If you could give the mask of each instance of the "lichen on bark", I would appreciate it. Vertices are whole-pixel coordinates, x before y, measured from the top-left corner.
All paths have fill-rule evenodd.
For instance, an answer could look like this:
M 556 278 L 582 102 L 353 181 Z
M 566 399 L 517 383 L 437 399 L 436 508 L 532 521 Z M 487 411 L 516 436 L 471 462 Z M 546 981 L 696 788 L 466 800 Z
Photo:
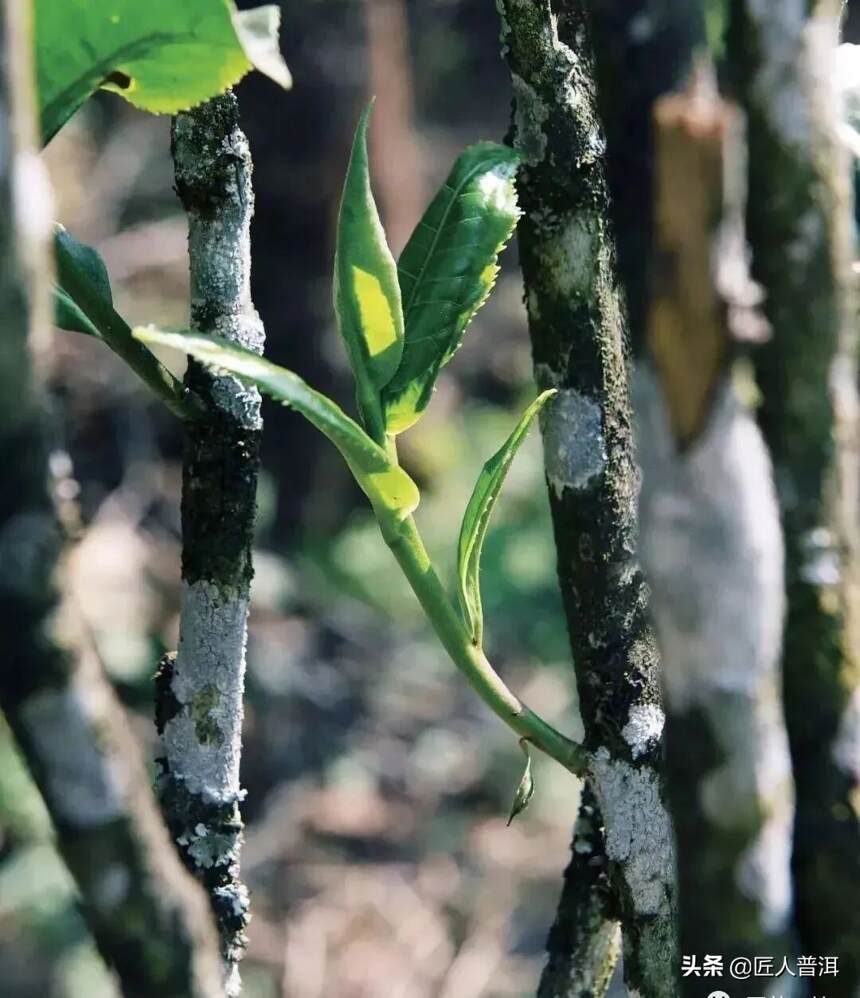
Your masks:
M 860 985 L 860 734 L 857 724 L 860 607 L 857 602 L 858 536 L 857 530 L 858 460 L 857 328 L 851 200 L 847 155 L 837 140 L 838 99 L 833 88 L 832 70 L 842 4 L 835 0 L 802 3 L 732 0 L 728 58 L 749 122 L 749 199 L 747 218 L 754 274 L 766 290 L 765 308 L 773 333 L 756 360 L 762 395 L 760 422 L 773 456 L 786 541 L 787 618 L 784 641 L 784 700 L 796 782 L 797 802 L 793 864 L 798 928 L 805 952 L 833 954 L 839 958 L 840 973 L 827 993 L 853 997 Z
M 182 502 L 183 575 L 179 646 L 175 661 L 161 666 L 157 711 L 163 747 L 158 784 L 163 811 L 186 864 L 206 886 L 221 932 L 227 995 L 239 994 L 238 964 L 246 943 L 248 896 L 238 872 L 242 836 L 240 770 L 245 657 L 261 423 L 259 394 L 228 375 L 214 375 L 191 361 L 185 382 L 205 404 L 205 416 L 186 425 Z M 228 93 L 174 119 L 172 141 L 177 191 L 188 216 L 191 287 L 191 325 L 198 330 L 217 334 L 247 348 L 262 352 L 264 332 L 250 295 L 250 224 L 253 211 L 250 152 L 239 124 L 236 97 Z
M 44 800 L 54 828 L 57 846 L 79 889 L 83 914 L 98 948 L 127 996 L 175 995 L 179 998 L 218 998 L 223 994 L 215 930 L 202 890 L 182 868 L 159 815 L 137 745 L 70 602 L 62 599 L 58 575 L 63 553 L 63 538 L 49 490 L 48 440 L 54 434 L 34 363 L 35 347 L 43 346 L 50 320 L 48 241 L 50 218 L 48 182 L 35 153 L 35 109 L 31 99 L 30 4 L 0 3 L 0 318 L 0 451 L 5 469 L 0 497 L 0 622 L 4 635 L 4 668 L 0 670 L 0 705 Z
M 620 920 L 623 928 L 625 974 L 630 988 L 655 998 L 674 997 L 675 925 L 672 844 L 662 789 L 660 737 L 630 738 L 631 727 L 644 712 L 661 710 L 657 655 L 647 616 L 647 590 L 636 560 L 635 502 L 638 480 L 633 454 L 625 316 L 618 285 L 603 159 L 605 144 L 597 110 L 589 31 L 583 3 L 572 0 L 551 5 L 549 0 L 500 0 L 503 51 L 511 72 L 514 96 L 512 141 L 525 155 L 517 184 L 523 213 L 518 235 L 536 376 L 541 388 L 559 388 L 560 398 L 542 421 L 559 575 L 574 659 L 586 745 L 595 760 L 587 780 L 604 823 L 590 839 L 594 862 L 604 865 L 605 880 L 592 884 L 593 898 L 569 882 L 581 869 L 576 857 L 569 868 L 541 995 L 601 995 L 609 980 L 599 973 L 582 973 L 596 950 L 583 933 L 570 933 L 568 967 L 578 975 L 565 982 L 561 973 L 559 926 L 572 924 L 567 910 L 573 896 L 598 939 L 611 935 L 611 926 Z M 619 788 L 636 789 L 637 812 L 625 806 Z M 600 980 L 600 988 L 583 982 Z
M 782 537 L 770 458 L 751 411 L 738 390 L 734 364 L 738 337 L 764 332 L 756 308 L 761 296 L 747 275 L 743 223 L 745 196 L 743 119 L 737 108 L 720 98 L 709 66 L 700 64 L 684 92 L 661 98 L 655 106 L 654 257 L 661 263 L 652 280 L 646 355 L 638 361 L 635 392 L 642 485 L 640 504 L 641 551 L 651 591 L 651 607 L 661 650 L 666 713 L 666 775 L 676 840 L 681 952 L 694 958 L 706 953 L 721 954 L 726 968 L 740 958 L 753 968 L 756 955 L 779 962 L 793 953 L 789 859 L 793 813 L 791 771 L 780 697 L 780 656 L 784 605 Z M 681 978 L 678 994 L 697 998 L 702 983 L 689 974 Z M 766 974 L 751 976 L 742 993 L 773 985 Z M 779 989 L 788 996 L 794 989 L 780 981 Z

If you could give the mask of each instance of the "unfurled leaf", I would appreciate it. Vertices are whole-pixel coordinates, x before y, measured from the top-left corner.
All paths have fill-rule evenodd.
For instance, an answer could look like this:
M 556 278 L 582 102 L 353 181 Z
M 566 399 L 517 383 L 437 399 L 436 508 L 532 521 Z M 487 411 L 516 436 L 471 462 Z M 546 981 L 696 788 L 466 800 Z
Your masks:
M 416 421 L 429 402 L 439 371 L 461 344 L 465 329 L 492 289 L 498 270 L 497 257 L 512 234 L 519 216 L 514 179 L 520 155 L 506 146 L 485 142 L 467 148 L 458 159 L 446 181 L 429 206 L 402 253 L 398 265 L 405 326 L 405 342 L 399 368 L 385 388 L 383 398 L 387 432 L 396 433 L 406 429 Z
M 185 352 L 209 367 L 234 374 L 245 383 L 255 385 L 261 392 L 301 413 L 337 447 L 380 518 L 392 516 L 401 521 L 417 507 L 419 500 L 418 489 L 410 477 L 347 415 L 331 400 L 311 388 L 293 372 L 272 363 L 252 352 L 236 346 L 220 338 L 194 333 L 167 332 L 151 328 L 134 330 L 135 337 L 143 342 L 171 347 Z
M 109 282 L 103 262 L 96 251 L 74 240 L 61 226 L 56 226 L 54 243 L 56 268 L 55 301 L 55 319 L 62 327 L 98 336 L 138 375 L 151 391 L 181 419 L 194 418 L 200 414 L 196 402 L 185 394 L 182 386 L 146 347 L 134 338 L 128 325 L 113 308 Z
M 535 786 L 532 771 L 531 759 L 527 739 L 523 738 L 518 741 L 526 759 L 525 768 L 515 793 L 507 824 L 509 827 L 513 820 L 527 808 L 534 794 Z
M 481 646 L 483 630 L 483 617 L 480 587 L 480 558 L 491 515 L 509 468 L 518 449 L 527 434 L 530 422 L 546 402 L 556 394 L 555 388 L 544 392 L 531 403 L 504 444 L 485 464 L 479 476 L 463 517 L 458 544 L 458 592 L 464 618 L 475 644 Z
M 76 264 L 91 286 L 93 293 L 99 296 L 107 306 L 112 306 L 112 296 L 108 274 L 103 259 L 95 249 L 77 241 L 61 226 L 56 225 L 55 230 L 55 253 L 64 254 Z M 54 288 L 55 306 L 55 323 L 60 328 L 96 336 L 100 336 L 98 330 L 84 309 L 61 283 L 56 283 Z
M 380 391 L 397 370 L 403 347 L 403 317 L 396 265 L 388 246 L 371 190 L 366 143 L 367 129 L 372 108 L 371 104 L 362 115 L 355 134 L 339 212 L 334 272 L 334 303 L 340 333 L 345 343 L 356 382 L 358 405 L 366 428 L 378 442 L 384 437 Z
M 205 101 L 233 85 L 254 66 L 285 87 L 290 85 L 289 73 L 278 52 L 279 9 L 274 5 L 240 13 L 229 0 L 35 0 L 36 73 L 43 141 L 47 142 L 93 92 L 101 87 L 119 93 L 137 107 L 154 112 L 175 113 Z

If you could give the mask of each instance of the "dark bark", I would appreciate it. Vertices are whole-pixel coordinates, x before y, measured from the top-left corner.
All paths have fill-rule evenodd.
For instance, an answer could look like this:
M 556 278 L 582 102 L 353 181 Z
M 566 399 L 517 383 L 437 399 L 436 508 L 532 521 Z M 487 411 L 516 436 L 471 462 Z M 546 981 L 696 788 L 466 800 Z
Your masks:
M 728 52 L 749 121 L 749 227 L 754 273 L 766 291 L 765 308 L 774 334 L 756 362 L 762 394 L 760 422 L 773 456 L 786 540 L 788 609 L 784 642 L 784 699 L 796 782 L 797 804 L 793 861 L 797 924 L 805 952 L 839 956 L 840 975 L 828 984 L 828 995 L 855 995 L 860 987 L 860 708 L 857 584 L 857 433 L 856 306 L 852 273 L 853 242 L 848 160 L 836 137 L 838 102 L 830 81 L 841 4 L 835 1 L 799 5 L 734 1 Z
M 536 377 L 540 387 L 561 390 L 542 424 L 560 582 L 566 610 L 587 747 L 593 759 L 588 778 L 603 817 L 603 836 L 593 836 L 594 863 L 606 863 L 612 906 L 604 905 L 605 886 L 594 883 L 594 898 L 579 897 L 583 912 L 605 910 L 604 919 L 622 920 L 627 985 L 654 998 L 674 996 L 675 927 L 672 840 L 663 798 L 660 766 L 663 717 L 659 687 L 657 655 L 647 617 L 647 591 L 635 557 L 635 502 L 638 480 L 633 455 L 625 317 L 618 286 L 603 159 L 604 139 L 597 112 L 589 36 L 583 4 L 571 0 L 551 7 L 549 0 L 501 2 L 503 49 L 511 71 L 515 99 L 513 142 L 525 155 L 518 186 L 523 214 L 518 233 Z M 567 996 L 597 994 L 580 975 L 592 973 L 583 954 L 571 952 L 568 965 L 576 975 L 565 982 L 550 963 L 541 993 Z M 562 904 L 581 893 L 571 879 L 581 867 L 575 860 L 569 870 Z M 570 947 L 593 946 L 580 933 L 569 938 Z M 551 943 L 558 966 L 558 928 Z
M 606 993 L 621 949 L 620 925 L 617 918 L 603 836 L 603 820 L 593 795 L 586 783 L 583 789 L 571 847 L 571 858 L 564 875 L 562 892 L 555 919 L 547 941 L 547 963 L 540 981 L 537 998 L 595 998 Z
M 4 469 L 0 503 L 0 619 L 4 636 L 4 665 L 0 673 L 0 704 L 44 799 L 56 833 L 58 848 L 80 890 L 84 915 L 104 960 L 117 972 L 124 995 L 146 998 L 156 995 L 214 998 L 221 994 L 216 936 L 203 893 L 181 866 L 159 816 L 145 770 L 123 714 L 69 607 L 61 605 L 56 576 L 63 541 L 48 488 L 48 420 L 27 344 L 45 337 L 49 324 L 47 231 L 35 234 L 48 202 L 47 180 L 35 158 L 35 122 L 30 90 L 29 5 L 4 3 L 0 25 L 3 64 L 0 76 L 0 259 L 0 453 Z M 13 175 L 22 188 L 12 192 Z M 17 226 L 23 211 L 28 223 Z
M 606 138 L 606 171 L 610 194 L 610 212 L 614 225 L 620 277 L 624 286 L 633 356 L 638 356 L 644 341 L 649 294 L 651 248 L 653 241 L 653 137 L 652 108 L 657 97 L 680 88 L 689 76 L 695 51 L 704 44 L 704 26 L 700 3 L 689 0 L 586 0 L 591 18 L 598 106 Z
M 158 713 L 164 751 L 158 783 L 163 811 L 188 866 L 206 886 L 220 927 L 228 996 L 239 993 L 238 964 L 246 943 L 248 894 L 238 875 L 242 835 L 240 765 L 247 614 L 252 570 L 252 552 L 261 423 L 259 395 L 228 376 L 215 376 L 191 362 L 185 382 L 203 401 L 208 411 L 203 419 L 187 424 L 182 493 L 183 581 L 179 648 L 175 660 L 161 664 Z M 253 208 L 250 153 L 238 123 L 237 99 L 231 92 L 174 119 L 173 146 L 177 190 L 188 215 L 192 327 L 216 334 L 261 352 L 264 332 L 251 300 L 249 231 Z

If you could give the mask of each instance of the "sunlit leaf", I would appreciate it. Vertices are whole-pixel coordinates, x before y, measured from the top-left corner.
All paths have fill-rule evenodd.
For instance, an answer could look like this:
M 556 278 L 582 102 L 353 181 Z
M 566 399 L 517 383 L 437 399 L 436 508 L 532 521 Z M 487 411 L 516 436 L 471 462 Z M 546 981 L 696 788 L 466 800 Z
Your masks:
M 524 771 L 516 790 L 507 824 L 509 826 L 515 818 L 527 808 L 533 796 L 535 787 L 527 738 L 521 738 L 519 743 L 526 760 Z
M 340 333 L 345 343 L 356 382 L 358 404 L 365 426 L 375 439 L 382 440 L 383 424 L 380 391 L 397 370 L 403 347 L 403 319 L 396 265 L 387 244 L 370 185 L 366 138 L 372 104 L 363 113 L 356 130 L 339 212 L 334 273 L 334 302 Z
M 35 0 L 36 71 L 43 141 L 47 142 L 93 92 L 101 87 L 119 93 L 137 107 L 153 112 L 174 113 L 202 102 L 233 85 L 254 66 L 284 86 L 290 86 L 290 75 L 278 52 L 279 9 L 274 5 L 239 14 L 231 0 Z
M 61 226 L 56 225 L 55 230 L 55 252 L 65 254 L 77 264 L 93 290 L 108 306 L 112 306 L 112 296 L 108 274 L 103 259 L 95 249 L 77 241 Z M 96 336 L 100 336 L 98 330 L 89 316 L 68 290 L 58 283 L 54 286 L 55 308 L 55 323 L 60 328 Z
M 515 454 L 527 434 L 531 421 L 546 402 L 557 393 L 553 388 L 544 392 L 531 403 L 502 447 L 484 464 L 463 517 L 458 544 L 458 591 L 462 612 L 475 644 L 481 646 L 483 631 L 483 614 L 480 587 L 480 562 L 482 549 L 492 512 Z
M 261 392 L 298 411 L 323 433 L 340 451 L 360 486 L 381 518 L 393 515 L 400 521 L 417 507 L 420 498 L 415 483 L 362 429 L 331 400 L 314 390 L 295 374 L 264 359 L 256 354 L 216 337 L 193 333 L 166 332 L 148 327 L 134 330 L 134 336 L 143 342 L 171 347 L 185 352 L 210 367 L 232 373 L 245 383 L 256 385 Z
M 386 429 L 397 434 L 415 422 L 429 402 L 439 371 L 461 344 L 466 327 L 489 294 L 498 273 L 497 257 L 512 234 L 519 216 L 514 179 L 520 154 L 506 146 L 485 142 L 467 148 L 458 159 L 446 181 L 429 206 L 402 253 L 398 265 L 405 324 L 405 339 L 401 364 L 383 392 Z

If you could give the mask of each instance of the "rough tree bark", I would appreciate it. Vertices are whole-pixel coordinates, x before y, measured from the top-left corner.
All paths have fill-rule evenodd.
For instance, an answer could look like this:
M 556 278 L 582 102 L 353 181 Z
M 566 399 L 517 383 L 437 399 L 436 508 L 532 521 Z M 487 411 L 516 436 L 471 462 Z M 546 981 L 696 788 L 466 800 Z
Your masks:
M 792 955 L 789 857 L 793 816 L 790 762 L 781 708 L 779 663 L 784 604 L 782 539 L 770 460 L 752 414 L 740 398 L 732 366 L 733 341 L 762 336 L 762 324 L 753 309 L 761 294 L 746 275 L 743 227 L 743 147 L 741 115 L 718 98 L 713 83 L 699 79 L 686 94 L 663 98 L 656 105 L 654 267 L 648 334 L 649 357 L 638 364 L 636 384 L 639 453 L 643 480 L 640 508 L 641 547 L 661 653 L 666 711 L 666 770 L 677 848 L 681 952 L 702 965 L 705 953 L 721 956 L 726 976 L 732 960 L 772 959 L 774 966 L 741 982 L 724 976 L 720 984 L 735 998 L 749 995 L 752 988 L 793 995 L 792 978 L 773 980 L 783 957 Z M 705 989 L 696 973 L 681 978 L 680 995 L 699 998 Z
M 182 495 L 183 575 L 179 648 L 175 660 L 165 659 L 158 680 L 157 717 L 164 752 L 158 784 L 163 810 L 186 863 L 207 887 L 221 933 L 228 996 L 240 990 L 238 963 L 244 950 L 248 903 L 247 892 L 239 877 L 239 857 L 242 837 L 240 767 L 246 635 L 261 424 L 259 395 L 228 376 L 214 376 L 191 362 L 185 382 L 207 405 L 207 416 L 187 426 Z M 231 92 L 174 119 L 173 150 L 177 190 L 188 215 L 192 327 L 217 334 L 251 349 L 262 351 L 264 330 L 251 301 L 249 232 L 253 208 L 250 153 L 239 123 L 236 97 Z
M 798 928 L 805 952 L 839 956 L 840 975 L 828 985 L 828 994 L 852 996 L 860 991 L 860 779 L 860 641 L 857 595 L 858 425 L 856 303 L 851 271 L 853 245 L 849 164 L 835 137 L 839 104 L 830 81 L 841 5 L 837 0 L 798 4 L 733 0 L 729 54 L 749 120 L 749 226 L 754 273 L 766 291 L 765 308 L 774 334 L 759 356 L 758 372 L 763 398 L 759 419 L 773 456 L 786 539 L 788 610 L 784 642 L 784 698 L 797 790 L 797 806 L 793 860 Z
M 501 0 L 502 42 L 514 89 L 513 142 L 524 155 L 518 186 L 523 214 L 518 233 L 536 377 L 541 388 L 556 387 L 561 391 L 541 424 L 561 586 L 567 616 L 587 746 L 592 762 L 556 924 L 549 939 L 549 962 L 539 989 L 544 998 L 603 995 L 618 952 L 618 921 L 623 927 L 625 975 L 631 992 L 657 998 L 674 996 L 675 926 L 672 836 L 663 796 L 660 766 L 663 721 L 656 650 L 647 617 L 647 591 L 636 561 L 635 507 L 638 478 L 633 457 L 625 318 L 617 283 L 603 162 L 604 140 L 597 114 L 588 29 L 583 3 L 571 0 L 552 6 L 548 0 Z
M 4 664 L 0 674 L 0 704 L 46 803 L 56 834 L 58 847 L 80 890 L 84 914 L 103 958 L 117 972 L 124 995 L 217 998 L 221 991 L 216 935 L 203 892 L 182 867 L 162 823 L 139 752 L 119 706 L 69 607 L 61 605 L 56 577 L 63 541 L 48 487 L 48 418 L 32 366 L 28 338 L 34 341 L 50 327 L 47 247 L 51 202 L 46 179 L 36 155 L 29 14 L 29 4 L 0 4 L 0 259 L 0 453 L 4 470 L 0 502 L 0 617 L 4 639 Z

